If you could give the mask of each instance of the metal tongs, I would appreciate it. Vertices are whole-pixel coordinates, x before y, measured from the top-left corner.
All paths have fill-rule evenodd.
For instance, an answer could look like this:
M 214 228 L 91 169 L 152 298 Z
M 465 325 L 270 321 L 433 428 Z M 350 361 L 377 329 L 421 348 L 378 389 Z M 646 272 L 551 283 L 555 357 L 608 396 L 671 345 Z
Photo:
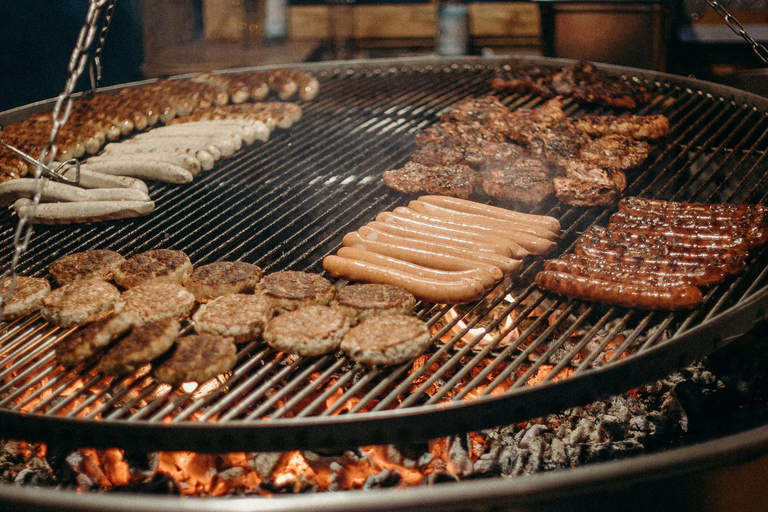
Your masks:
M 28 163 L 41 169 L 41 174 L 48 178 L 70 184 L 78 184 L 80 181 L 80 162 L 75 157 L 59 164 L 55 169 L 51 169 L 29 155 L 0 139 L 0 145 L 10 150 Z M 69 178 L 62 174 L 61 170 L 66 166 L 70 166 L 75 165 L 75 178 Z

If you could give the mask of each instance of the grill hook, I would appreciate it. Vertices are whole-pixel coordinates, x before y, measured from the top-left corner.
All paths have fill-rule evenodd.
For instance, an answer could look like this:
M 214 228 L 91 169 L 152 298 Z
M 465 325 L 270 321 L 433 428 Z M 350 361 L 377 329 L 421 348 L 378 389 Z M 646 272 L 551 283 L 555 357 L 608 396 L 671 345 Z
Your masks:
M 80 162 L 75 158 L 73 158 L 61 163 L 53 170 L 44 165 L 29 155 L 14 147 L 0 140 L 0 145 L 4 146 L 32 165 L 42 167 L 42 174 L 46 177 L 70 184 L 78 184 L 80 180 Z M 70 165 L 75 165 L 75 178 L 69 178 L 65 176 L 60 172 L 64 167 Z

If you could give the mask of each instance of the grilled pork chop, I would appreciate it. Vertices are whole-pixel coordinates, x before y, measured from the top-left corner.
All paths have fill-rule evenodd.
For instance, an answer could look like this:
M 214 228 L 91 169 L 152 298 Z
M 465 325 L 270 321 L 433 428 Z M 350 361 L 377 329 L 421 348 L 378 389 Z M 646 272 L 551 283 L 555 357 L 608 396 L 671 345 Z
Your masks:
M 647 157 L 651 149 L 650 145 L 647 141 L 631 139 L 623 135 L 614 134 L 597 138 L 588 142 L 580 148 L 579 155 L 583 161 L 601 166 L 601 167 L 622 170 L 631 169 L 641 164 Z
M 607 169 L 583 161 L 574 160 L 565 163 L 566 176 L 553 178 L 553 183 L 556 195 L 561 202 L 575 206 L 587 206 L 611 204 L 618 200 L 626 187 L 626 177 L 622 171 L 611 169 Z
M 489 162 L 483 167 L 482 174 L 483 179 L 482 186 L 486 194 L 495 198 L 523 202 L 527 204 L 537 204 L 541 201 L 555 192 L 552 181 L 550 165 L 543 159 L 525 156 L 511 161 L 495 161 Z

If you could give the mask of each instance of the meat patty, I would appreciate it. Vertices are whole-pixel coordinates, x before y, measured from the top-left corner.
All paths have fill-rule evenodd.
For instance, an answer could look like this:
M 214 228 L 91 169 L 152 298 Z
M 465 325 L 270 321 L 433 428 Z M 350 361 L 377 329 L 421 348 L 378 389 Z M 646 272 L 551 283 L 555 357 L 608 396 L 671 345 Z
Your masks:
M 338 310 L 329 306 L 314 305 L 302 308 L 282 314 L 270 320 L 267 324 L 264 333 L 264 340 L 272 347 L 283 352 L 308 356 L 318 356 L 336 350 L 339 346 L 343 337 L 349 329 L 349 319 L 345 314 Z
M 187 316 L 195 303 L 195 296 L 180 284 L 156 280 L 152 280 L 124 291 L 120 299 L 124 302 L 123 313 L 130 316 L 136 325 L 141 325 L 145 323 L 169 317 L 177 319 Z
M 123 305 L 119 290 L 113 285 L 100 279 L 85 279 L 72 282 L 53 290 L 41 299 L 41 315 L 49 322 L 64 327 L 79 325 L 95 321 L 105 317 L 114 311 L 119 312 Z
M 430 344 L 431 338 L 426 325 L 423 321 L 413 316 L 397 315 L 386 315 L 369 318 L 349 330 L 341 342 L 341 347 L 353 360 L 370 365 L 389 365 L 398 364 L 414 358 L 423 353 Z
M 232 294 L 220 296 L 208 303 L 202 305 L 193 316 L 194 325 L 196 332 L 215 334 L 230 337 L 237 343 L 244 342 L 256 338 L 263 332 L 265 324 L 273 316 L 273 309 L 268 299 L 261 295 L 243 294 Z
M 13 320 L 27 315 L 40 308 L 41 301 L 51 290 L 50 284 L 47 279 L 22 276 L 17 276 L 16 281 L 11 295 L 7 300 L 4 306 L 0 320 L 5 321 Z M 0 291 L 4 296 L 6 290 L 10 288 L 12 278 L 8 277 Z
M 58 362 L 66 366 L 74 366 L 84 361 L 99 352 L 130 329 L 132 325 L 131 318 L 117 312 L 77 330 L 59 342 L 55 348 L 55 355 Z
M 362 321 L 374 316 L 392 314 L 410 314 L 416 303 L 415 297 L 408 291 L 400 287 L 382 284 L 351 284 L 343 287 L 338 291 L 332 305 L 349 317 L 351 325 L 355 325 Z
M 153 279 L 159 279 L 163 281 L 179 283 L 184 282 L 192 272 L 192 265 L 187 255 L 182 251 L 166 249 L 155 249 L 131 256 L 114 270 L 115 281 L 121 286 L 128 288 L 134 287 Z
M 206 302 L 219 296 L 236 293 L 247 292 L 252 292 L 263 275 L 263 270 L 256 265 L 238 261 L 234 262 L 220 261 L 195 268 L 185 283 L 185 287 L 193 293 L 199 302 Z
M 328 305 L 335 296 L 335 287 L 325 278 L 317 274 L 298 271 L 278 271 L 265 276 L 259 284 L 259 289 L 277 312 L 284 312 L 312 305 Z
M 153 374 L 157 382 L 175 385 L 190 381 L 202 383 L 217 375 L 231 370 L 236 362 L 236 348 L 233 339 L 211 334 L 186 335 L 178 339 L 177 348 L 170 357 L 154 370 Z
M 180 328 L 179 322 L 173 318 L 164 318 L 133 328 L 128 335 L 123 338 L 100 359 L 99 367 L 105 374 L 118 376 L 133 372 L 143 365 L 149 363 L 158 358 L 170 350 L 179 334 Z
M 125 261 L 124 257 L 115 251 L 104 249 L 99 250 L 88 250 L 62 256 L 50 264 L 49 271 L 58 284 L 65 284 L 80 279 L 87 279 L 96 278 L 108 281 L 113 279 L 115 269 Z
M 499 161 L 487 163 L 482 170 L 482 187 L 486 194 L 495 198 L 523 202 L 527 204 L 536 204 L 555 193 L 551 176 L 551 169 L 547 162 L 539 158 L 531 157 L 522 157 L 510 162 Z
M 439 195 L 446 195 L 454 197 L 467 198 L 471 195 L 478 180 L 478 174 L 471 168 L 465 165 L 425 165 L 413 162 L 408 162 L 402 168 L 383 172 L 382 179 L 387 186 L 402 193 L 413 194 L 425 193 Z
M 426 144 L 460 145 L 475 144 L 480 144 L 485 141 L 499 142 L 503 142 L 507 140 L 506 134 L 497 128 L 490 128 L 481 123 L 476 121 L 466 122 L 458 122 L 451 121 L 447 122 L 439 122 L 424 129 L 415 134 L 415 139 L 416 145 L 420 147 Z

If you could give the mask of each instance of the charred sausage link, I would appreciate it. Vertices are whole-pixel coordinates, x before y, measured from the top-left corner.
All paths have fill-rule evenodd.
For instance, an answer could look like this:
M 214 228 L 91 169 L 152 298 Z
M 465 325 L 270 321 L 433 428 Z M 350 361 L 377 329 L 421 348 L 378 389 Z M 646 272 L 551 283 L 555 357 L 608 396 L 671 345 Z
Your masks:
M 705 263 L 711 261 L 719 261 L 725 264 L 729 264 L 743 260 L 747 257 L 747 252 L 725 248 L 699 248 L 694 246 L 686 247 L 669 245 L 661 243 L 646 243 L 603 237 L 595 234 L 596 229 L 584 233 L 577 241 L 577 246 L 589 247 L 641 258 L 648 258 L 669 259 L 677 261 L 696 261 Z
M 636 197 L 628 197 L 618 201 L 619 211 L 641 215 L 680 215 L 687 214 L 704 218 L 713 218 L 725 220 L 730 220 L 735 217 L 752 216 L 763 218 L 768 214 L 768 208 L 762 205 L 754 204 L 741 204 L 719 203 L 715 204 L 699 203 L 674 202 Z
M 721 252 L 746 252 L 749 248 L 751 244 L 746 240 L 742 240 L 742 243 L 726 247 L 719 244 L 717 240 L 707 239 L 699 239 L 697 244 L 691 243 L 690 237 L 685 237 L 667 236 L 662 234 L 646 233 L 638 233 L 621 229 L 615 229 L 598 226 L 592 226 L 584 233 L 590 236 L 634 244 L 649 245 L 662 245 L 677 251 L 688 251 L 692 250 L 702 252 L 717 254 Z
M 659 235 L 676 238 L 682 243 L 694 245 L 699 245 L 708 243 L 717 245 L 721 247 L 732 247 L 747 243 L 749 247 L 754 244 L 748 230 L 743 226 L 723 222 L 707 224 L 686 223 L 682 218 L 678 220 L 665 218 L 637 216 L 619 212 L 612 215 L 609 222 L 608 228 L 640 234 Z M 757 233 L 754 233 L 756 239 L 760 238 Z
M 636 307 L 653 310 L 675 310 L 695 307 L 702 302 L 703 296 L 699 288 L 693 285 L 685 283 L 667 284 L 656 286 L 645 283 L 639 285 L 630 283 L 614 282 L 561 272 L 546 270 L 538 273 L 535 280 L 537 285 L 542 288 L 564 296 L 634 308 Z
M 608 261 L 617 263 L 633 265 L 669 265 L 673 264 L 681 268 L 685 268 L 696 269 L 702 267 L 715 269 L 719 270 L 725 274 L 734 274 L 743 270 L 746 264 L 744 259 L 729 261 L 725 261 L 714 259 L 703 261 L 670 258 L 666 257 L 650 257 L 641 255 L 627 254 L 617 250 L 610 250 L 592 246 L 584 245 L 577 245 L 574 250 L 575 254 L 586 256 L 593 258 L 602 258 Z
M 685 281 L 698 286 L 707 286 L 722 282 L 725 276 L 724 272 L 720 269 L 702 265 L 698 267 L 676 265 L 675 263 L 655 264 L 629 264 L 612 262 L 604 259 L 574 254 L 566 254 L 554 261 L 553 268 L 548 268 L 549 260 L 545 265 L 545 270 L 555 270 L 564 271 L 566 267 L 572 269 L 574 274 L 600 278 L 599 274 L 621 276 L 621 280 L 627 275 L 629 282 L 636 281 L 656 280 L 661 281 Z

